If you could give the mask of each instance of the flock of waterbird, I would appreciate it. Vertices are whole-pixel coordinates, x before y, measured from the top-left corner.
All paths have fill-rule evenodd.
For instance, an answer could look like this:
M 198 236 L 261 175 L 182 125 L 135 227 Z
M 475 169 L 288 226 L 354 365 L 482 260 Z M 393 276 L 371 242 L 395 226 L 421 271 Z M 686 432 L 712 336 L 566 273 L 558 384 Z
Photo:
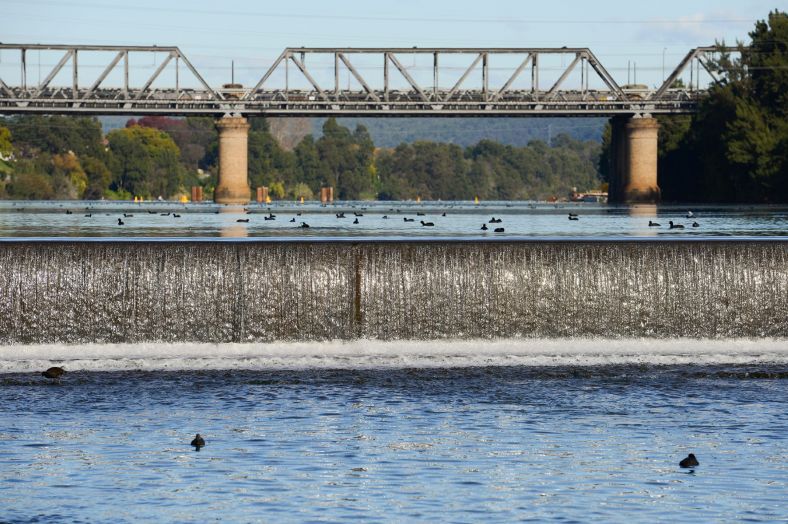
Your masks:
M 67 371 L 62 367 L 51 367 L 41 373 L 42 376 L 59 384 L 61 379 Z M 687 457 L 683 459 L 678 463 L 681 468 L 690 469 L 699 466 L 699 462 L 694 454 L 690 453 Z M 200 451 L 200 449 L 206 446 L 206 440 L 198 432 L 190 442 L 190 446 L 194 447 L 196 451 Z
M 494 233 L 504 233 L 506 229 L 502 226 L 491 228 L 487 224 L 501 224 L 503 220 L 494 216 L 487 222 L 482 224 L 480 231 L 488 231 L 492 229 Z M 304 229 L 311 228 L 309 224 L 302 220 L 297 220 L 296 217 L 301 217 L 303 213 L 299 212 L 288 221 L 292 223 L 301 222 L 296 227 Z M 173 212 L 161 213 L 149 209 L 147 213 L 152 215 L 169 216 L 180 219 L 181 215 Z M 364 217 L 364 213 L 353 211 L 353 225 L 361 224 L 359 218 Z M 690 227 L 699 228 L 700 224 L 694 220 L 695 216 L 692 211 L 687 211 L 686 219 L 694 219 Z M 668 229 L 685 229 L 685 225 L 669 220 Z M 268 207 L 268 214 L 263 216 L 264 221 L 272 221 L 278 218 Z M 124 213 L 122 217 L 117 219 L 117 226 L 125 225 L 123 218 L 133 218 L 134 214 Z M 435 227 L 435 222 L 418 219 L 422 227 Z M 580 221 L 580 215 L 576 213 L 568 213 L 568 221 Z M 345 211 L 335 212 L 335 218 L 339 220 L 348 218 Z M 649 220 L 648 227 L 655 228 L 663 226 L 659 223 Z M 404 216 L 402 220 L 406 223 L 415 222 L 415 218 Z M 251 218 L 238 218 L 236 223 L 249 223 Z M 255 213 L 248 208 L 242 208 L 246 214 Z M 417 212 L 416 217 L 426 217 L 425 213 Z M 388 211 L 400 213 L 399 209 L 392 208 Z M 94 213 L 86 213 L 84 217 L 91 218 Z M 385 213 L 381 218 L 386 220 L 390 217 Z M 66 210 L 66 214 L 73 214 L 72 210 Z M 447 217 L 445 211 L 439 217 Z M 91 208 L 85 208 L 86 212 Z M 363 212 L 368 208 L 362 208 Z M 219 210 L 214 212 L 218 214 Z

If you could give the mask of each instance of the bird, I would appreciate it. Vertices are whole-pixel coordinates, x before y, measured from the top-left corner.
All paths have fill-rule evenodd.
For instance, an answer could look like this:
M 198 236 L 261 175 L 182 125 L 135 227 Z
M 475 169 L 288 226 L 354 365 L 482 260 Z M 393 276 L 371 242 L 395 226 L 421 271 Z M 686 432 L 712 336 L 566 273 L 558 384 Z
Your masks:
M 694 454 L 690 453 L 687 457 L 680 461 L 679 466 L 682 468 L 690 468 L 694 467 L 699 466 L 699 462 Z
M 693 222 L 692 225 L 693 229 L 694 228 L 700 227 L 700 224 L 696 222 Z
M 359 224 L 359 222 L 358 218 L 355 218 L 353 222 L 353 224 Z
M 85 214 L 84 216 L 88 218 L 92 217 L 92 214 Z
M 684 226 L 680 224 L 674 224 L 673 221 L 669 221 L 669 229 L 684 229 Z
M 502 221 L 502 219 L 497 219 L 494 217 L 492 217 L 490 221 L 488 223 L 494 224 L 497 223 L 501 223 Z
M 341 213 L 336 213 L 336 218 L 340 219 L 341 218 L 345 218 L 345 216 L 344 212 L 339 212 Z
M 178 214 L 173 213 L 173 217 L 176 218 L 180 218 L 181 216 L 182 215 Z
M 496 233 L 501 233 L 505 232 L 505 229 L 502 227 L 498 227 L 500 228 L 495 228 L 494 231 Z
M 65 214 L 69 215 L 73 213 L 71 212 L 73 211 L 67 210 L 66 209 Z
M 118 218 L 117 221 L 118 219 L 118 225 L 124 225 L 124 221 L 123 223 L 122 219 Z
M 658 223 L 654 222 L 650 220 L 649 221 L 649 227 L 660 227 L 662 226 Z
M 296 222 L 295 217 L 294 217 L 288 222 L 294 223 Z
M 66 371 L 61 367 L 51 367 L 41 373 L 41 375 L 47 378 L 52 379 L 59 379 Z
M 206 445 L 204 440 L 198 432 L 195 437 L 191 442 L 191 446 L 195 447 L 196 451 L 199 451 L 201 447 L 203 447 Z
M 577 217 L 578 215 L 574 213 L 570 213 L 567 215 Z
M 694 214 L 690 209 L 687 213 L 686 218 L 693 218 L 694 216 Z
M 425 214 L 421 212 L 417 212 L 416 215 L 419 216 L 425 216 Z
M 488 230 L 488 228 L 486 224 L 482 224 L 481 230 L 486 231 Z
M 310 227 L 308 223 L 302 222 L 300 226 L 302 228 L 308 228 Z
M 444 217 L 448 216 L 446 214 L 446 213 L 447 212 L 443 212 L 441 216 Z
M 364 213 L 360 213 L 354 212 L 354 216 L 359 217 L 365 216 L 362 214 Z
M 575 215 L 570 214 L 568 217 L 568 220 L 573 221 L 578 221 L 579 219 L 579 217 Z
M 169 212 L 167 213 L 160 213 L 160 216 L 168 216 L 172 213 Z
M 421 225 L 427 227 L 431 227 L 435 225 L 433 224 L 435 223 L 431 222 L 420 221 Z
M 382 218 L 383 219 L 388 219 L 388 216 L 387 215 L 383 215 Z
M 247 219 L 237 219 L 236 222 L 241 223 L 248 223 L 249 221 L 248 217 Z
M 127 218 L 135 216 L 132 214 L 123 213 L 123 217 Z
M 403 217 L 404 222 L 414 222 L 415 219 L 405 217 L 404 219 Z
M 272 215 L 268 216 L 265 216 L 264 219 L 266 221 L 275 220 L 275 217 Z M 248 219 L 247 220 L 248 222 Z

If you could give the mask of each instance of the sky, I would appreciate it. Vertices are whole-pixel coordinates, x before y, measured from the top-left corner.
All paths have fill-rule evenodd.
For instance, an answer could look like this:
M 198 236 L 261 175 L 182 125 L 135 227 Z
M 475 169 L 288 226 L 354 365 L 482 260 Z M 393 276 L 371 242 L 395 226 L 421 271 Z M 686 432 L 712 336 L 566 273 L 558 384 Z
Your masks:
M 636 81 L 656 87 L 691 48 L 714 43 L 715 39 L 732 43 L 739 39 L 745 40 L 755 21 L 766 18 L 769 11 L 781 6 L 776 0 L 662 0 L 657 2 L 605 1 L 426 0 L 399 0 L 379 2 L 300 0 L 296 2 L 237 0 L 230 2 L 192 0 L 188 2 L 139 0 L 132 3 L 101 0 L 0 0 L 0 40 L 4 43 L 26 43 L 178 46 L 212 86 L 230 81 L 232 62 L 236 81 L 253 86 L 285 47 L 589 47 L 620 84 Z M 18 68 L 18 56 L 7 50 L 0 52 L 0 77 L 10 84 Z M 34 81 L 44 76 L 60 57 L 39 55 L 28 59 L 34 70 L 27 74 Z M 441 82 L 450 85 L 472 58 L 458 58 L 445 64 L 447 71 Z M 315 59 L 316 77 L 327 84 L 334 63 Z M 505 81 L 512 64 L 499 61 L 493 65 L 492 83 Z M 367 68 L 364 75 L 374 75 L 382 69 L 376 57 L 359 57 L 360 69 Z M 402 61 L 425 81 L 431 65 L 410 58 Z M 138 66 L 155 66 L 158 57 Z M 554 64 L 556 72 L 567 63 L 563 57 L 560 64 Z M 100 73 L 99 62 L 109 60 L 96 58 L 96 75 Z

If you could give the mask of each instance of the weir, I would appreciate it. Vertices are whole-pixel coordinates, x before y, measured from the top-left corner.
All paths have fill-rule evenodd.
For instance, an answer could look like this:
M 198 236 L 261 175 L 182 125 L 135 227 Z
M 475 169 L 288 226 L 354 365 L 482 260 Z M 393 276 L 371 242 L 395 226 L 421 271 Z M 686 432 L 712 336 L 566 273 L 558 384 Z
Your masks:
M 0 243 L 0 340 L 1 344 L 171 341 L 218 342 L 300 341 L 304 340 L 583 337 L 699 337 L 788 337 L 788 243 L 781 241 L 427 241 L 242 241 L 68 241 L 8 241 Z

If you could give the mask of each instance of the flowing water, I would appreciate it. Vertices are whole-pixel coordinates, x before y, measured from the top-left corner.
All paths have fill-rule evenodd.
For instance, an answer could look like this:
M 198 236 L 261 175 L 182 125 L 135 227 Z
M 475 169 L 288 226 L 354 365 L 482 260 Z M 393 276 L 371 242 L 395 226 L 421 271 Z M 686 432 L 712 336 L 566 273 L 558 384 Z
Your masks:
M 264 220 L 269 209 L 151 204 L 4 203 L 0 205 L 0 421 L 0 522 L 410 522 L 613 521 L 786 521 L 788 493 L 788 213 L 782 208 L 696 207 L 690 219 L 686 209 L 659 207 L 621 208 L 592 205 L 352 203 L 333 207 L 273 205 L 276 220 Z M 502 217 L 503 234 L 477 230 L 492 216 Z M 66 375 L 55 381 L 40 376 L 51 365 L 65 366 Z M 682 470 L 677 463 L 689 453 L 697 454 L 701 466 Z M 199 453 L 188 445 L 198 431 L 208 443 Z M 668 230 L 667 219 L 687 225 L 684 230 Z M 580 221 L 567 221 L 567 212 L 578 212 Z

